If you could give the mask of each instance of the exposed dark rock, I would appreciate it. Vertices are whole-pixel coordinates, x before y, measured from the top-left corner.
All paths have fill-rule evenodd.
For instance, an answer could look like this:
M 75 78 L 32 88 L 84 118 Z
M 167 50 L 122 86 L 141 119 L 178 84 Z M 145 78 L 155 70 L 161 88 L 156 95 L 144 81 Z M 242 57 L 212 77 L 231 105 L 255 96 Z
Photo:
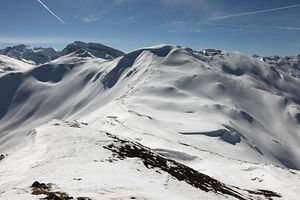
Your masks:
M 90 198 L 86 197 L 78 197 L 77 200 L 92 200 Z
M 178 162 L 164 157 L 152 151 L 148 148 L 138 143 L 125 140 L 117 137 L 108 133 L 107 134 L 108 136 L 114 139 L 114 142 L 108 145 L 103 147 L 104 148 L 110 150 L 116 158 L 123 160 L 127 158 L 137 158 L 141 159 L 143 163 L 147 168 L 151 169 L 155 168 L 156 170 L 159 169 L 169 174 L 176 179 L 187 183 L 206 192 L 213 192 L 218 195 L 231 196 L 241 200 L 252 199 L 253 195 L 259 198 L 263 196 L 270 200 L 274 197 L 281 197 L 281 195 L 276 193 L 272 191 L 264 190 L 250 191 L 252 190 L 244 190 L 237 187 L 227 185 L 217 180 L 199 172 L 189 167 Z M 245 191 L 252 195 L 248 196 L 241 193 Z
M 42 198 L 39 199 L 42 200 L 67 200 L 74 199 L 74 197 L 70 196 L 66 193 L 65 192 L 55 191 L 56 192 L 51 191 L 52 187 L 54 184 L 50 183 L 47 184 L 38 182 L 39 181 L 35 181 L 32 185 L 31 187 L 32 189 L 32 195 L 46 195 L 46 197 Z M 85 197 L 78 197 L 75 199 L 80 200 L 92 200 L 91 198 Z M 79 180 L 78 178 L 77 180 Z
M 4 156 L 6 155 L 2 154 L 0 156 L 0 161 L 4 159 L 6 157 Z
M 281 195 L 272 191 L 266 190 L 260 190 L 262 189 L 255 191 L 245 190 L 247 191 L 251 194 L 260 195 L 266 197 L 266 199 L 270 200 L 274 199 L 271 197 L 281 197 Z
M 44 183 L 40 183 L 37 181 L 35 181 L 32 185 L 31 187 L 34 188 L 43 187 L 47 185 Z

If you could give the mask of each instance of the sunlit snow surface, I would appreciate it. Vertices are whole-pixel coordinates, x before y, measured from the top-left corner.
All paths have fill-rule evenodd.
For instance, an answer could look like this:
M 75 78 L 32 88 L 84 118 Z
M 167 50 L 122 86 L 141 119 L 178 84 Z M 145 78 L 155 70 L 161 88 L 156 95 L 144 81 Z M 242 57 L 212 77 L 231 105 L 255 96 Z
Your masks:
M 198 189 L 165 173 L 146 168 L 136 157 L 114 162 L 108 161 L 112 153 L 102 148 L 111 141 L 104 132 L 138 142 L 165 157 L 181 163 L 231 186 L 254 191 L 261 189 L 273 191 L 281 195 L 283 199 L 298 199 L 300 184 L 299 170 L 300 166 L 300 105 L 300 81 L 298 77 L 269 63 L 239 53 L 214 50 L 195 51 L 175 46 L 161 45 L 131 52 L 112 60 L 97 58 L 84 51 L 75 52 L 21 73 L 11 72 L 0 77 L 1 88 L 0 107 L 0 153 L 7 154 L 0 162 L 0 199 L 27 199 L 42 198 L 31 195 L 31 184 L 35 181 L 55 184 L 56 189 L 66 192 L 74 197 L 84 196 L 94 199 L 126 198 L 151 199 L 225 199 L 222 195 Z M 73 120 L 77 120 L 81 127 L 72 127 Z M 252 198 L 242 191 L 242 195 L 247 199 Z M 71 121 L 52 121 L 52 119 L 62 119 Z
M 0 77 L 1 77 L 7 73 L 12 72 L 24 72 L 24 71 L 32 69 L 34 67 L 35 67 L 33 64 L 20 61 L 4 55 L 0 55 Z

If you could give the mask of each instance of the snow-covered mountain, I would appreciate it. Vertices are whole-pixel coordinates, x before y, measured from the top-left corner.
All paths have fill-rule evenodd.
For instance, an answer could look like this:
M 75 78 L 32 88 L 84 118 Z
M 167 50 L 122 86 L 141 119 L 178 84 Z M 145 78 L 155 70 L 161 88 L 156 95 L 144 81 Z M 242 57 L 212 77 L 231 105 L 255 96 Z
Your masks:
M 267 57 L 263 57 L 262 60 L 266 62 L 270 65 L 274 66 L 274 67 L 286 72 L 292 76 L 299 78 L 300 78 L 300 55 L 296 56 L 277 56 Z
M 9 47 L 0 50 L 0 54 L 9 56 L 10 57 L 15 58 L 19 60 L 26 61 L 30 61 L 36 63 L 34 64 L 39 64 L 47 62 L 55 59 L 59 57 L 59 51 L 58 51 L 53 48 L 44 48 L 38 47 L 34 48 L 29 46 L 23 45 L 17 45 L 19 46 Z
M 24 45 L 19 45 L 12 47 L 8 47 L 4 49 L 0 49 L 0 54 L 8 56 L 32 64 L 42 64 L 56 59 L 60 57 L 77 51 L 82 53 L 83 52 L 88 52 L 86 56 L 90 55 L 108 60 L 118 57 L 124 54 L 123 52 L 108 46 L 103 45 L 98 43 L 87 43 L 79 41 L 76 41 L 71 44 L 67 45 L 62 51 L 57 51 L 56 49 L 52 48 L 32 47 Z
M 59 196 L 72 197 L 80 199 L 266 199 L 298 199 L 300 183 L 300 91 L 300 78 L 267 62 L 235 52 L 210 49 L 198 51 L 178 46 L 160 45 L 133 51 L 109 60 L 99 58 L 89 49 L 78 49 L 57 59 L 24 72 L 12 72 L 0 77 L 0 99 L 0 151 L 2 155 L 0 163 L 0 199 L 27 199 Z M 299 68 L 293 67 L 296 73 Z
M 100 58 L 102 58 L 108 60 L 118 57 L 124 54 L 123 52 L 118 50 L 111 47 L 106 46 L 98 43 L 87 43 L 79 41 L 75 41 L 74 43 L 67 45 L 68 46 L 61 51 L 60 56 L 63 56 L 74 52 L 80 50 L 84 50 L 90 53 L 94 56 Z

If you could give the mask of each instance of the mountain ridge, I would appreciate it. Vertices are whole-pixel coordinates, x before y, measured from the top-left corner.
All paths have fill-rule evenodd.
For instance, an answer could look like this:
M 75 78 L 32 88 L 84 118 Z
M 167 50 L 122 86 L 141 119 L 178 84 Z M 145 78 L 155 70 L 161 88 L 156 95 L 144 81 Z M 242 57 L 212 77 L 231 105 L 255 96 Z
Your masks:
M 89 42 L 75 41 L 67 45 L 63 50 L 59 51 L 54 48 L 50 47 L 46 48 L 38 47 L 32 47 L 27 45 L 21 44 L 11 47 L 7 47 L 3 49 L 0 49 L 0 55 L 5 55 L 19 60 L 25 62 L 29 62 L 29 64 L 43 64 L 54 60 L 58 58 L 75 52 L 79 50 L 88 52 L 92 55 L 96 57 L 108 60 L 110 60 L 118 57 L 126 53 L 119 50 L 109 46 L 99 43 Z M 293 76 L 300 77 L 299 71 L 300 59 L 300 54 L 296 56 L 260 56 L 255 53 L 252 57 L 267 63 L 275 67 L 290 73 Z M 189 51 L 194 51 L 199 52 L 206 56 L 211 55 L 216 55 L 222 52 L 226 52 L 226 50 L 212 49 L 208 49 L 194 50 L 187 47 L 182 47 Z M 161 44 L 155 46 L 169 46 L 166 44 Z M 140 49 L 146 49 L 145 47 Z M 134 52 L 135 50 L 131 51 Z
M 23 61 L 28 62 L 32 62 L 37 65 L 46 63 L 68 54 L 73 53 L 79 50 L 83 50 L 87 51 L 96 57 L 105 59 L 107 60 L 115 58 L 124 54 L 122 51 L 113 48 L 99 43 L 87 43 L 79 41 L 74 41 L 73 43 L 69 44 L 61 51 L 59 51 L 51 47 L 47 48 L 37 47 L 32 47 L 22 44 L 15 46 L 11 47 L 7 47 L 3 49 L 0 49 L 0 54 L 4 55 Z

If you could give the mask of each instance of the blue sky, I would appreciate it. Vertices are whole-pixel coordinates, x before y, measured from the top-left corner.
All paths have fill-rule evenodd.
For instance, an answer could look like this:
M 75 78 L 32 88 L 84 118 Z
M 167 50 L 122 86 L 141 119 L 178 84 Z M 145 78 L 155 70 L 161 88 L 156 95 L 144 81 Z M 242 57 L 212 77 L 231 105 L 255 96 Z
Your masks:
M 127 52 L 138 48 L 160 44 L 174 44 L 189 47 L 194 49 L 213 48 L 239 51 L 251 55 L 255 53 L 261 55 L 295 55 L 300 54 L 300 0 L 253 0 L 249 1 L 233 0 L 39 0 L 0 0 L 0 48 L 22 43 L 34 46 L 40 46 L 45 47 L 52 46 L 60 50 L 68 44 L 76 40 L 97 42 L 109 45 Z M 50 9 L 43 6 L 41 2 Z

